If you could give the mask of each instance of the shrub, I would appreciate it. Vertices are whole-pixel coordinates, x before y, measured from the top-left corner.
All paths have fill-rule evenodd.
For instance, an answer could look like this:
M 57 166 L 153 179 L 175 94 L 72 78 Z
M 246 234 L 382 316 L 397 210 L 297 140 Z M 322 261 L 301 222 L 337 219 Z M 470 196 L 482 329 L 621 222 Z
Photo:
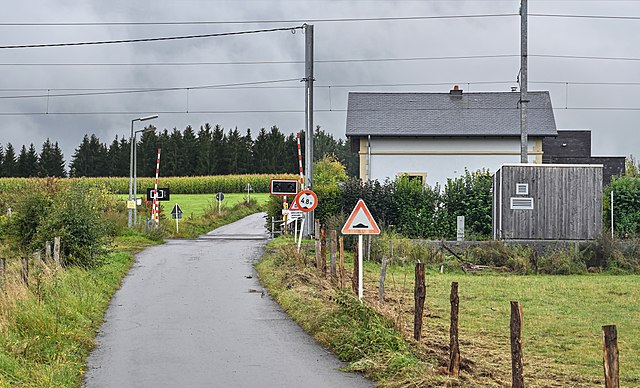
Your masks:
M 614 177 L 609 185 L 604 189 L 603 208 L 603 212 L 604 224 L 611 228 L 610 213 L 611 209 L 610 196 L 612 189 L 614 193 L 614 230 L 621 236 L 625 237 L 638 235 L 640 232 L 640 178 L 631 176 L 625 176 L 621 177 Z
M 443 220 L 445 231 L 444 235 L 449 238 L 455 237 L 456 229 L 456 220 L 457 216 L 465 216 L 465 230 L 468 234 L 478 236 L 484 239 L 491 235 L 492 221 L 492 203 L 493 199 L 492 186 L 492 174 L 487 170 L 481 170 L 471 173 L 465 169 L 465 175 L 454 179 L 448 179 L 442 194 L 442 199 L 444 214 Z

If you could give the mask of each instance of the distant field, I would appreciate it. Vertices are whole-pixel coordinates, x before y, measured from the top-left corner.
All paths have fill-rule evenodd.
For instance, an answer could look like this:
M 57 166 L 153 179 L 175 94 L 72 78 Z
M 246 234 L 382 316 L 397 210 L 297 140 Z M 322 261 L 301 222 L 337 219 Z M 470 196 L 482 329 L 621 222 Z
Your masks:
M 173 206 L 178 203 L 186 217 L 192 213 L 196 215 L 202 213 L 206 208 L 211 207 L 217 208 L 218 205 L 214 195 L 208 194 L 170 194 L 171 201 L 162 202 L 165 211 L 170 211 Z M 236 193 L 225 194 L 225 197 L 221 205 L 223 207 L 231 207 L 237 203 L 242 201 L 246 201 L 246 194 Z M 269 198 L 270 193 L 251 193 L 251 199 L 257 200 L 258 204 L 263 204 L 267 202 Z M 129 196 L 125 194 L 116 195 L 119 200 L 125 201 Z

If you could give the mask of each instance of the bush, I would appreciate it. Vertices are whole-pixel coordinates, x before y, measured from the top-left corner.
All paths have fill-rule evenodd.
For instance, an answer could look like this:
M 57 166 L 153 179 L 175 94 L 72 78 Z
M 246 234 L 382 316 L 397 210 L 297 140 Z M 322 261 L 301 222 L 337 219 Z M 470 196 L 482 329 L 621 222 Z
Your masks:
M 398 231 L 404 235 L 411 238 L 438 238 L 443 235 L 438 220 L 438 213 L 442 206 L 440 195 L 438 187 L 434 188 L 427 186 L 423 186 L 421 182 L 417 180 L 411 180 L 406 176 L 401 176 L 394 183 L 393 195 L 395 212 L 396 217 L 394 223 Z
M 492 229 L 492 204 L 493 200 L 492 185 L 492 174 L 487 170 L 481 170 L 471 173 L 465 170 L 465 175 L 461 177 L 453 179 L 448 179 L 442 195 L 444 229 L 444 236 L 450 238 L 454 238 L 456 234 L 456 222 L 457 216 L 465 216 L 465 232 L 469 235 L 474 235 L 482 239 L 486 239 L 491 235 Z
M 605 225 L 611 228 L 610 212 L 611 210 L 610 196 L 612 189 L 614 193 L 614 228 L 618 235 L 624 237 L 631 237 L 640 235 L 640 177 L 624 176 L 622 177 L 614 177 L 609 185 L 604 189 L 603 208 L 603 216 Z
M 56 236 L 60 236 L 62 243 L 62 253 L 66 258 L 66 264 L 90 268 L 100 264 L 99 259 L 105 251 L 104 246 L 109 236 L 109 231 L 115 232 L 103 218 L 104 214 L 115 207 L 112 195 L 105 189 L 99 189 L 81 180 L 70 184 L 68 189 L 61 193 L 55 198 L 50 215 L 38 230 L 40 245 Z

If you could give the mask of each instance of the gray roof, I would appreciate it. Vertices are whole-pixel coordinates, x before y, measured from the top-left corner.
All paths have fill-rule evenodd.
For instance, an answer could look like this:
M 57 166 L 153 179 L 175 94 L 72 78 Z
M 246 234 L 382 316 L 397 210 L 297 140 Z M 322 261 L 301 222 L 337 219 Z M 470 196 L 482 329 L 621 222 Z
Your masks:
M 520 136 L 520 111 L 518 103 L 520 96 L 519 92 L 465 92 L 460 96 L 456 97 L 446 93 L 385 93 L 349 92 L 346 129 L 346 136 Z M 528 92 L 528 120 L 529 124 L 528 133 L 532 136 L 557 136 L 557 131 L 549 93 L 545 91 Z

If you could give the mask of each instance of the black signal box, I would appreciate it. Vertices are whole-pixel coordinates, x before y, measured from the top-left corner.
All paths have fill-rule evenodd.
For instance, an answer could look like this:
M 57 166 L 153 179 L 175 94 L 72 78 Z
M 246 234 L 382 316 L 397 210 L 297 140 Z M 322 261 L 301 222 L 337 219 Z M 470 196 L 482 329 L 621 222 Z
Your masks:
M 298 192 L 298 180 L 277 180 L 273 179 L 275 180 L 271 180 L 270 189 L 270 193 L 273 195 L 296 195 Z

